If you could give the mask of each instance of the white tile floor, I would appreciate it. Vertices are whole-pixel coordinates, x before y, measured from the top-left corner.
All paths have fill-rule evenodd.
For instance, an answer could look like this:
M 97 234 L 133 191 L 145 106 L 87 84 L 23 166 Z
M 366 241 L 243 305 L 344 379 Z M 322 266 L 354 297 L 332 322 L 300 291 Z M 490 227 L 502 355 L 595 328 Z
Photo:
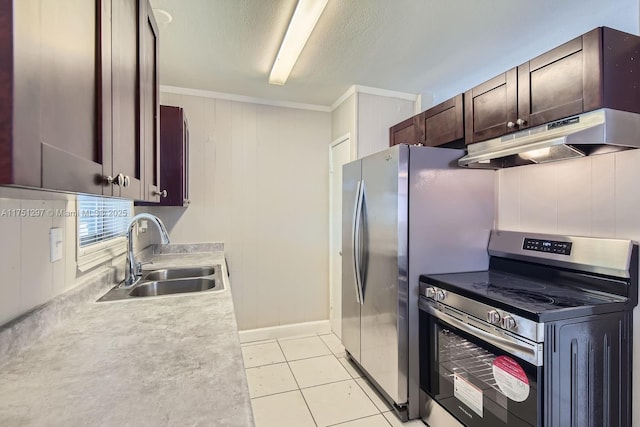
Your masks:
M 347 358 L 338 336 L 327 334 L 246 343 L 242 345 L 243 357 L 257 427 L 425 427 L 418 419 L 407 423 L 400 422 L 388 405 Z

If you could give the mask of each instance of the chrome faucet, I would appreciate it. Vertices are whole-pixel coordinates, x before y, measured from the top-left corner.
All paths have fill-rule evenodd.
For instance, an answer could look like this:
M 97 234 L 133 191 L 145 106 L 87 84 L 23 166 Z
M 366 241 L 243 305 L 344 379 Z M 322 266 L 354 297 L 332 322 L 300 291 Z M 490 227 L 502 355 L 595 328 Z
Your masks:
M 126 276 L 124 281 L 121 286 L 132 286 L 138 281 L 142 274 L 142 263 L 136 263 L 135 260 L 133 246 L 133 240 L 132 236 L 134 227 L 139 220 L 144 219 L 150 220 L 154 224 L 156 225 L 160 233 L 163 245 L 171 242 L 163 222 L 157 217 L 148 213 L 139 213 L 132 218 L 127 228 L 127 233 L 128 251 Z

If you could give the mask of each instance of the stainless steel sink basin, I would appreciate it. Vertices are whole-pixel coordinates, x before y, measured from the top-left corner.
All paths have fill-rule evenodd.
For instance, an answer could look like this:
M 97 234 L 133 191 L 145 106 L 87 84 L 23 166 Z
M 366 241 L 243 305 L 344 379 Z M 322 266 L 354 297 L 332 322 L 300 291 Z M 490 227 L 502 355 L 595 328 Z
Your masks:
M 213 289 L 217 286 L 218 282 L 215 278 L 207 278 L 198 277 L 194 278 L 178 279 L 173 280 L 153 281 L 135 286 L 129 293 L 130 296 L 135 297 L 143 297 L 182 293 L 199 292 Z
M 132 299 L 144 299 L 148 297 L 152 297 L 190 293 L 205 293 L 221 291 L 224 287 L 219 265 L 211 266 L 184 267 L 159 269 L 146 272 L 135 285 L 126 287 L 117 285 L 100 298 L 98 302 Z
M 215 267 L 197 267 L 177 268 L 154 270 L 142 275 L 142 280 L 149 281 L 176 279 L 198 277 L 213 275 L 215 272 Z

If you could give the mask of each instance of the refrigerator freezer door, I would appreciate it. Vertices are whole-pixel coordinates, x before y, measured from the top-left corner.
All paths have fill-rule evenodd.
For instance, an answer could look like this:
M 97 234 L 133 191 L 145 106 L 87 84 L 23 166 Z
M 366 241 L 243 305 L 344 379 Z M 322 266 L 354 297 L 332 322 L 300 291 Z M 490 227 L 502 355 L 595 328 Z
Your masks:
M 355 269 L 357 264 L 353 255 L 359 251 L 355 245 L 360 242 L 355 242 L 355 227 L 354 220 L 356 213 L 361 177 L 361 161 L 359 160 L 343 165 L 342 204 L 343 208 L 342 219 L 342 335 L 342 342 L 346 349 L 357 362 L 361 361 L 360 340 L 360 315 L 361 309 L 358 286 Z
M 362 180 L 364 191 L 363 223 L 365 245 L 363 265 L 363 299 L 361 313 L 361 365 L 384 392 L 398 404 L 407 403 L 407 384 L 408 356 L 406 350 L 407 338 L 407 262 L 408 156 L 408 147 L 400 145 L 362 159 Z

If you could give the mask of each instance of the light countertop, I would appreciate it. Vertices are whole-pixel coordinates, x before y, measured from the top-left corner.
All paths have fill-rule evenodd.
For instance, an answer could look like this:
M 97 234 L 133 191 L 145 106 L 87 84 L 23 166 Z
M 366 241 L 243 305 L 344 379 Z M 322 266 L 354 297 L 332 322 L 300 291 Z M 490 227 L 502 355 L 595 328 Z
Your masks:
M 154 267 L 221 264 L 226 288 L 222 292 L 188 294 L 111 302 L 91 303 L 48 335 L 0 366 L 0 425 L 13 426 L 37 425 L 94 426 L 253 426 L 253 419 L 227 273 L 222 252 L 212 253 L 153 255 Z

